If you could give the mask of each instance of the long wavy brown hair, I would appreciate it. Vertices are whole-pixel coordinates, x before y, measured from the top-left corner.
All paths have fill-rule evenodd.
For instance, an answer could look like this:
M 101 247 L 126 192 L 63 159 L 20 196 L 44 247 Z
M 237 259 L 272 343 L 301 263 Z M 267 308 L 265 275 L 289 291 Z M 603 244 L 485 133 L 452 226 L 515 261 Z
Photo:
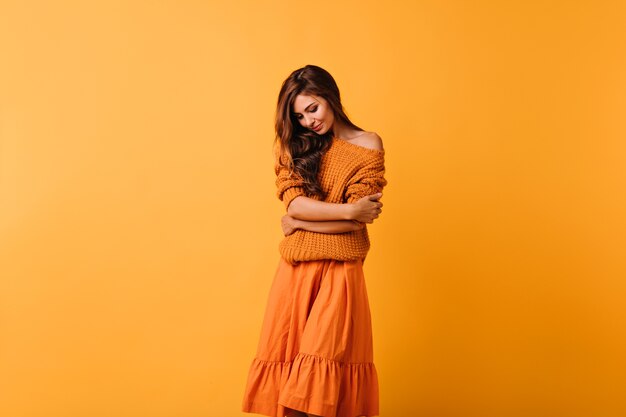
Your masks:
M 332 138 L 334 134 L 331 127 L 327 133 L 320 135 L 309 129 L 302 127 L 299 122 L 293 114 L 293 103 L 298 94 L 315 95 L 325 98 L 333 112 L 334 118 L 355 129 L 362 131 L 364 130 L 352 123 L 346 114 L 340 100 L 340 94 L 337 84 L 329 72 L 316 65 L 307 65 L 292 72 L 283 83 L 279 93 L 275 121 L 275 133 L 274 146 L 280 146 L 279 161 L 280 166 L 287 166 L 291 174 L 299 176 L 303 179 L 304 192 L 310 197 L 316 196 L 323 200 L 327 195 L 319 184 L 318 174 L 322 157 L 331 145 Z

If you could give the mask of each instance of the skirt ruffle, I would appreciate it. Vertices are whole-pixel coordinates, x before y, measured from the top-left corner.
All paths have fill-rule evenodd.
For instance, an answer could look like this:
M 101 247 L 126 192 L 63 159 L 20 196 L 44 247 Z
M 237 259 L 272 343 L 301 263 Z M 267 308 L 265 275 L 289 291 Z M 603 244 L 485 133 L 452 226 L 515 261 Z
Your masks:
M 378 375 L 373 360 L 371 321 L 361 261 L 340 261 L 332 260 L 310 261 L 293 266 L 281 259 L 270 293 L 257 353 L 250 366 L 242 407 L 243 411 L 275 417 L 293 416 L 293 409 L 323 417 L 354 417 L 379 415 Z

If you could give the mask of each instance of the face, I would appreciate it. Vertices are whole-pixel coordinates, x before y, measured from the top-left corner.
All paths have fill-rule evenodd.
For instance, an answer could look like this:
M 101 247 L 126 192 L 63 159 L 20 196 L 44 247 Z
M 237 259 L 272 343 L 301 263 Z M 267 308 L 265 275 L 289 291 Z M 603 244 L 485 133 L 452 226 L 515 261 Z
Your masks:
M 314 132 L 321 135 L 327 132 L 332 128 L 334 120 L 333 112 L 328 103 L 324 98 L 314 95 L 309 95 L 299 94 L 294 100 L 292 111 L 296 118 L 303 127 L 309 129 Z

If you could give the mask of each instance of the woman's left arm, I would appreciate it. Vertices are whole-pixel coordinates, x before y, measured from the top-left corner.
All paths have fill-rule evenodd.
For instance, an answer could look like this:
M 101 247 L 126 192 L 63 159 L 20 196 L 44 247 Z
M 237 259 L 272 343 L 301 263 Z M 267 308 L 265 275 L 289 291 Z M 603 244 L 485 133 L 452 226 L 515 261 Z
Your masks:
M 298 229 L 306 230 L 314 232 L 332 234 L 349 232 L 361 229 L 365 227 L 365 224 L 354 220 L 342 220 L 320 221 L 312 221 L 302 220 L 294 218 L 289 215 L 284 215 L 281 220 L 283 232 L 286 237 Z

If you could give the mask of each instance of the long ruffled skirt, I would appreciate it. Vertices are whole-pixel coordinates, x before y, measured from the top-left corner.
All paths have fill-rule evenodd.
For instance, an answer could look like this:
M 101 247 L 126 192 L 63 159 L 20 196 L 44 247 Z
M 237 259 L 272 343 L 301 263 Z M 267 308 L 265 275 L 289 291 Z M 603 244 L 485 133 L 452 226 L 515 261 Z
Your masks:
M 295 416 L 294 410 L 325 417 L 379 416 L 379 397 L 377 372 L 373 360 L 373 344 L 371 319 L 362 261 L 319 260 L 302 262 L 292 266 L 281 257 L 269 294 L 256 355 L 250 365 L 241 411 L 274 417 Z

